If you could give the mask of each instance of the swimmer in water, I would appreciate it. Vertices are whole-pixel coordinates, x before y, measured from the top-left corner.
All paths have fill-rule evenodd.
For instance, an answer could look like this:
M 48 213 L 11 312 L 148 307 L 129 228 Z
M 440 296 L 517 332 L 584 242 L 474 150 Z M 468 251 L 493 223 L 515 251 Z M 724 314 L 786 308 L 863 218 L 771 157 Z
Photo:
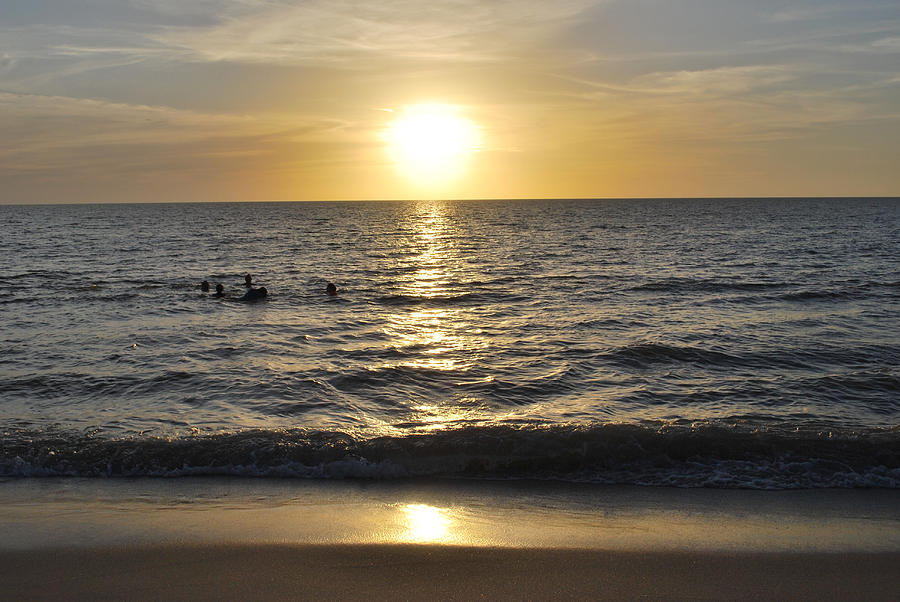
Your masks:
M 215 296 L 218 297 L 223 297 L 224 295 L 224 286 L 220 283 L 218 284 L 217 284 L 215 288 L 216 290 Z
M 244 296 L 239 300 L 244 301 L 258 301 L 266 298 L 268 293 L 266 287 L 261 287 L 257 289 L 252 288 L 248 289 Z
M 337 293 L 337 289 L 334 283 L 329 282 L 326 287 L 326 291 L 329 296 L 335 296 L 339 293 Z
M 252 287 L 252 276 L 248 273 L 245 277 L 245 285 L 248 289 Z
M 209 282 L 205 280 L 201 283 L 200 287 L 202 292 L 209 292 L 210 288 Z

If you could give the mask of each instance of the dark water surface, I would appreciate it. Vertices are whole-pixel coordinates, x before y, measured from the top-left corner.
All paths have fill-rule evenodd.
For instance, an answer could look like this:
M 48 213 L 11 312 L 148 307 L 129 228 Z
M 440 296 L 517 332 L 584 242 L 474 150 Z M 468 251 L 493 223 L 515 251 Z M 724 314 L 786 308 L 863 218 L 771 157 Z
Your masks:
M 893 199 L 517 201 L 19 206 L 0 206 L 0 475 L 212 475 L 547 478 L 635 484 L 771 488 L 867 486 L 900 488 L 900 201 Z M 241 303 L 244 273 L 271 292 L 263 303 Z M 203 280 L 226 285 L 225 299 L 199 292 Z M 327 281 L 338 284 L 340 296 L 324 295 Z

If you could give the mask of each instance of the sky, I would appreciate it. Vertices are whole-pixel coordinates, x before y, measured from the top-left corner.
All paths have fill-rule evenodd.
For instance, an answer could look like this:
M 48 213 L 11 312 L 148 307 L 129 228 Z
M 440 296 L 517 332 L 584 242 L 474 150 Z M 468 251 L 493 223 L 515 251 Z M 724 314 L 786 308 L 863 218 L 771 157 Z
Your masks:
M 900 4 L 895 0 L 377 0 L 0 0 L 0 203 L 487 198 L 829 196 L 900 196 Z M 463 143 L 402 120 L 420 107 L 434 107 L 467 132 Z M 401 154 L 391 136 L 399 122 L 426 135 L 425 146 Z M 437 156 L 425 169 L 412 155 Z

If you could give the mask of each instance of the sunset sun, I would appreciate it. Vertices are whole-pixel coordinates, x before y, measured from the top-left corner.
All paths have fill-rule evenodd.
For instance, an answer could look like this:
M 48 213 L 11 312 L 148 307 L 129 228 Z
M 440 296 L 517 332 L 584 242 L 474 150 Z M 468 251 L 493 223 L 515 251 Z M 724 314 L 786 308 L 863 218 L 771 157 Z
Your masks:
M 459 176 L 471 154 L 478 151 L 480 140 L 479 129 L 472 121 L 462 116 L 457 108 L 450 105 L 438 105 L 430 104 L 412 106 L 400 111 L 396 119 L 388 124 L 384 136 L 391 157 L 402 174 L 422 184 L 439 184 Z

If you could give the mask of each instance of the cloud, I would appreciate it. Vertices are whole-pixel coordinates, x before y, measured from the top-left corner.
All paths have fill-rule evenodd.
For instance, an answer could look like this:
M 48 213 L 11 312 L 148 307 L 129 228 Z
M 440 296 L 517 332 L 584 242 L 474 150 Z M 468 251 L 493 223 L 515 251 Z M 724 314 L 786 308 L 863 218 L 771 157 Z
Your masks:
M 78 11 L 76 20 L 65 20 L 60 14 L 73 14 L 71 10 L 35 12 L 28 19 L 0 24 L 0 45 L 17 67 L 0 72 L 0 89 L 18 92 L 66 95 L 97 95 L 105 98 L 139 101 L 132 90 L 146 90 L 146 80 L 168 73 L 179 74 L 207 69 L 206 79 L 223 67 L 269 68 L 272 75 L 250 76 L 257 80 L 285 75 L 283 68 L 316 69 L 334 81 L 343 74 L 375 80 L 377 74 L 394 73 L 415 78 L 416 72 L 495 62 L 536 69 L 554 55 L 561 32 L 578 20 L 583 11 L 597 4 L 597 0 L 561 0 L 552 4 L 537 0 L 451 0 L 435 3 L 406 0 L 363 1 L 359 0 L 319 0 L 293 1 L 233 0 L 174 2 L 167 0 L 132 0 L 128 3 L 97 0 Z M 162 102 L 184 106 L 172 95 Z M 182 98 L 199 96 L 188 92 Z M 129 87 L 128 78 L 138 83 Z
M 808 21 L 827 18 L 846 13 L 858 10 L 848 3 L 847 5 L 835 5 L 790 7 L 775 11 L 769 14 L 769 20 L 775 23 L 791 23 L 803 21 Z
M 891 36 L 887 37 L 881 37 L 865 43 L 847 44 L 841 44 L 838 49 L 844 52 L 859 53 L 875 54 L 879 55 L 884 54 L 895 54 L 900 53 L 900 37 L 896 36 Z
M 426 59 L 484 60 L 501 56 L 513 49 L 520 49 L 544 35 L 547 30 L 565 23 L 593 4 L 590 0 L 562 0 L 552 3 L 535 0 L 496 0 L 490 3 L 471 0 L 453 0 L 437 3 L 422 2 L 418 0 L 385 0 L 376 3 L 357 0 L 310 0 L 302 3 L 226 2 L 220 22 L 204 27 L 167 27 L 149 37 L 167 47 L 190 51 L 196 60 L 258 62 L 294 64 L 310 61 L 342 62 L 355 60 L 369 54 Z
M 0 89 L 28 92 L 38 90 L 46 84 L 57 82 L 62 78 L 94 71 L 137 64 L 156 58 L 170 60 L 173 56 L 170 50 L 158 47 L 154 42 L 133 31 L 98 28 L 82 28 L 65 25 L 29 25 L 16 28 L 0 28 L 0 46 L 9 49 L 4 55 L 8 60 L 7 68 L 0 67 Z
M 647 152 L 664 148 L 679 148 L 681 153 L 697 152 L 715 154 L 743 152 L 779 141 L 809 139 L 824 132 L 844 128 L 858 129 L 866 124 L 883 123 L 887 127 L 900 121 L 900 114 L 889 97 L 890 78 L 867 77 L 854 84 L 832 80 L 830 87 L 810 82 L 815 74 L 795 65 L 756 65 L 692 70 L 660 71 L 638 76 L 613 86 L 600 79 L 579 79 L 571 82 L 569 92 L 556 100 L 556 109 L 559 113 L 577 117 L 581 128 L 568 134 L 589 144 L 591 140 L 615 140 L 618 145 L 638 147 Z
M 79 27 L 62 24 L 33 24 L 16 27 L 0 27 L 0 41 L 11 51 L 21 55 L 33 58 L 47 58 L 58 56 L 60 47 L 71 46 L 91 46 L 99 48 L 117 49 L 123 51 L 147 50 L 155 44 L 142 36 L 137 27 L 121 27 L 117 29 L 97 27 Z
M 656 94 L 703 95 L 717 95 L 728 96 L 759 91 L 792 80 L 794 76 L 788 67 L 782 66 L 757 65 L 753 66 L 723 67 L 701 70 L 684 70 L 673 72 L 652 73 L 636 78 L 633 82 L 639 89 L 647 93 Z
M 270 154 L 277 163 L 279 146 L 328 139 L 346 125 L 335 120 L 291 117 L 278 118 L 207 114 L 161 107 L 121 104 L 73 98 L 0 93 L 0 137 L 6 142 L 0 150 L 0 161 L 7 170 L 35 171 L 77 167 L 88 169 L 99 169 L 98 157 L 103 157 L 104 168 L 125 171 L 133 168 L 135 159 L 139 157 L 143 169 L 161 168 L 171 163 L 171 157 L 178 157 L 183 169 L 205 158 L 244 157 Z

